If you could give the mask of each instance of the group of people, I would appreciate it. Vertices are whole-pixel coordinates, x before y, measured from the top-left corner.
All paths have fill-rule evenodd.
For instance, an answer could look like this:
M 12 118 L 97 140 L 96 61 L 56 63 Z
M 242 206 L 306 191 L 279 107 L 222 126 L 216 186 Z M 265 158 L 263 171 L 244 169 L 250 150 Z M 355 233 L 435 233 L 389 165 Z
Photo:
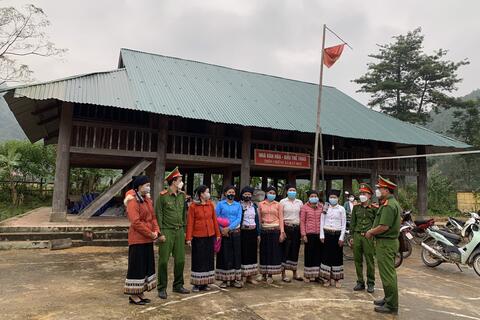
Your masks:
M 286 185 L 285 197 L 279 201 L 276 187 L 270 186 L 265 190 L 265 199 L 257 204 L 253 201 L 254 189 L 248 186 L 243 188 L 238 195 L 235 186 L 226 186 L 223 191 L 223 199 L 215 205 L 211 199 L 209 187 L 202 185 L 196 189 L 193 202 L 187 206 L 186 195 L 182 190 L 183 185 L 182 176 L 177 168 L 166 177 L 168 188 L 159 193 L 154 209 L 150 195 L 150 184 L 146 176 L 134 177 L 131 190 L 127 192 L 125 199 L 128 217 L 131 222 L 129 233 L 129 260 L 127 277 L 124 290 L 132 304 L 145 304 L 151 302 L 143 293 L 157 287 L 159 298 L 167 299 L 167 269 L 169 257 L 174 257 L 174 272 L 173 291 L 182 294 L 191 293 L 184 286 L 185 243 L 191 247 L 191 276 L 192 292 L 209 291 L 211 285 L 217 280 L 221 289 L 230 286 L 241 288 L 247 283 L 255 284 L 259 281 L 273 282 L 273 276 L 278 274 L 283 282 L 300 281 L 321 283 L 326 287 L 334 286 L 339 289 L 344 276 L 343 261 L 343 246 L 346 232 L 347 218 L 345 207 L 339 204 L 340 190 L 329 190 L 327 203 L 322 203 L 323 194 L 316 190 L 307 191 L 308 201 L 304 204 L 298 199 L 295 185 Z M 376 251 L 377 261 L 385 293 L 385 299 L 377 301 L 375 311 L 393 313 L 398 310 L 398 296 L 395 269 L 393 265 L 395 255 L 398 250 L 399 206 L 391 194 L 396 186 L 389 180 L 380 178 L 377 188 L 380 207 L 371 203 L 372 188 L 365 184 L 360 187 L 360 202 L 351 208 L 351 229 L 353 235 L 357 282 L 354 291 L 366 289 L 363 274 L 363 258 L 365 257 L 367 269 L 367 291 L 373 292 L 375 279 L 374 256 Z M 302 278 L 298 272 L 299 252 L 302 240 L 304 244 L 304 272 Z M 158 283 L 156 278 L 153 242 L 159 242 Z M 288 278 L 287 271 L 292 271 L 292 278 Z

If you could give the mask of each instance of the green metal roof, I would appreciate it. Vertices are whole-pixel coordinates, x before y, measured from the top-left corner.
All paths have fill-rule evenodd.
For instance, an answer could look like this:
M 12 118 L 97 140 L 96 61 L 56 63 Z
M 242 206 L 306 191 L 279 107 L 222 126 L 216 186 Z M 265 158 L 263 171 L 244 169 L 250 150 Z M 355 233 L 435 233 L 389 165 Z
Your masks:
M 166 115 L 205 120 L 220 123 L 314 133 L 315 129 L 318 84 L 309 83 L 204 63 L 126 49 L 120 51 L 120 69 L 112 71 L 82 75 L 48 82 L 5 89 L 11 93 L 4 96 L 28 137 L 36 139 L 45 133 L 45 128 L 33 127 L 35 123 L 28 105 L 28 99 L 40 100 L 57 99 L 63 101 L 94 104 L 139 110 Z M 418 126 L 407 123 L 367 108 L 355 100 L 334 87 L 324 86 L 322 101 L 321 125 L 323 134 L 352 138 L 373 140 L 415 145 L 426 145 L 455 148 L 469 148 L 469 145 Z
M 204 63 L 126 49 L 121 49 L 120 65 L 125 67 L 135 96 L 136 108 L 156 113 L 205 120 L 222 123 L 315 133 L 318 84 L 309 83 Z M 461 148 L 466 148 L 470 146 L 422 127 L 410 124 L 367 108 L 355 100 L 334 87 L 324 86 L 322 101 L 321 126 L 323 134 L 346 137 L 418 145 L 426 145 Z

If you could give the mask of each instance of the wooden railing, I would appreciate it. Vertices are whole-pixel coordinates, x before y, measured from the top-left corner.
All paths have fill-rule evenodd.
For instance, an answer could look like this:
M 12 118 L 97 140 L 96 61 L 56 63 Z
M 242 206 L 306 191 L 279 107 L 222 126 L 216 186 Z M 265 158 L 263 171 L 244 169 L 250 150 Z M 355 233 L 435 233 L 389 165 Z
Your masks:
M 241 159 L 241 153 L 242 143 L 240 139 L 225 137 L 218 137 L 206 135 L 178 132 L 169 131 L 168 135 L 167 152 L 168 154 L 197 156 L 228 159 Z
M 72 128 L 71 147 L 87 148 L 144 152 L 156 152 L 157 148 L 158 134 L 156 131 L 146 128 L 113 125 L 75 121 Z

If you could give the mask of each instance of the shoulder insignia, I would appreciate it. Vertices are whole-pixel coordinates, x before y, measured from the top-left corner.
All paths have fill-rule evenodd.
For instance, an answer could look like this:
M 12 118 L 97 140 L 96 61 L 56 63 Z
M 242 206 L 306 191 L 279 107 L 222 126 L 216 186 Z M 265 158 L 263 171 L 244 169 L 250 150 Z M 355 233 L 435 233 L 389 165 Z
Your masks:
M 384 200 L 386 201 L 381 205 L 385 206 L 388 206 L 388 200 Z
M 372 203 L 370 207 L 378 209 L 379 207 L 380 206 L 376 203 Z
M 161 190 L 160 195 L 164 195 L 167 194 L 168 190 L 166 189 L 162 191 Z

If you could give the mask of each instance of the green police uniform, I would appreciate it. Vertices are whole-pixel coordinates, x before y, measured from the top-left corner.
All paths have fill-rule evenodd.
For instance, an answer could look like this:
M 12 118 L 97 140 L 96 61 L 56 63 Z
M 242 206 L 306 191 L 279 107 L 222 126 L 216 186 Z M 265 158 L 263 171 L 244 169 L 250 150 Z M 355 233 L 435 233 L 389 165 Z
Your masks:
M 375 270 L 374 257 L 375 253 L 373 239 L 369 239 L 365 238 L 364 233 L 365 233 L 372 228 L 375 218 L 377 210 L 371 203 L 367 203 L 366 207 L 361 204 L 355 205 L 352 211 L 352 216 L 350 226 L 350 228 L 353 232 L 353 246 L 354 260 L 357 277 L 357 282 L 364 285 L 363 266 L 363 258 L 365 257 L 367 272 L 367 285 L 375 286 Z
M 171 254 L 174 259 L 174 276 L 173 289 L 182 289 L 184 282 L 183 274 L 185 261 L 185 248 L 186 196 L 184 192 L 180 191 L 175 194 L 170 188 L 161 192 L 155 204 L 155 210 L 161 234 L 165 236 L 166 242 L 159 242 L 158 280 L 159 278 L 158 291 L 166 290 L 168 279 L 168 261 Z
M 389 195 L 385 201 L 381 205 L 377 212 L 373 226 L 374 228 L 381 224 L 389 227 L 389 229 L 383 233 L 375 236 L 375 243 L 376 257 L 380 276 L 382 281 L 385 297 L 385 305 L 392 310 L 398 310 L 398 291 L 397 278 L 395 266 L 395 257 L 399 249 L 399 244 L 398 240 L 400 229 L 400 219 L 401 207 L 393 195 Z

